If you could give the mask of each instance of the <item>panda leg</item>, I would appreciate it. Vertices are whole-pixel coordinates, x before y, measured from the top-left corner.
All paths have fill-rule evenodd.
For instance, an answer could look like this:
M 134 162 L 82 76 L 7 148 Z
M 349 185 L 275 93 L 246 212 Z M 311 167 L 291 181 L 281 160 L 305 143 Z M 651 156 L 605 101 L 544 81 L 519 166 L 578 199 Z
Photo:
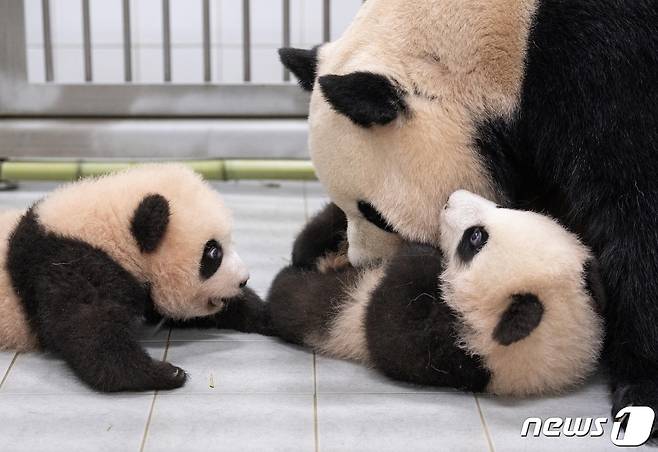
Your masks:
M 635 231 L 622 238 L 611 238 L 604 250 L 599 252 L 602 274 L 608 300 L 606 304 L 606 342 L 604 353 L 610 372 L 613 405 L 611 414 L 615 416 L 621 408 L 631 405 L 652 407 L 656 413 L 653 429 L 654 439 L 658 436 L 658 310 L 656 298 L 658 294 L 658 281 L 655 276 L 658 271 L 658 260 L 654 248 L 645 244 L 655 243 L 655 236 L 635 236 Z M 637 224 L 652 224 L 647 218 L 637 215 Z M 612 231 L 616 231 L 617 227 L 608 227 Z M 650 234 L 655 234 L 655 227 Z M 655 225 L 655 217 L 651 220 Z
M 66 361 L 78 377 L 94 389 L 105 392 L 124 391 L 163 390 L 181 387 L 186 382 L 186 374 L 184 370 L 166 362 L 155 360 L 148 355 L 135 338 L 133 317 L 126 307 L 111 302 L 99 303 L 76 303 L 64 309 L 50 312 L 43 318 L 39 330 L 39 338 L 44 348 L 54 351 Z
M 336 253 L 341 251 L 341 246 L 346 240 L 347 220 L 344 212 L 333 203 L 329 203 L 308 222 L 296 238 L 293 246 L 292 259 L 292 266 L 307 269 L 314 269 L 318 259 L 330 253 Z

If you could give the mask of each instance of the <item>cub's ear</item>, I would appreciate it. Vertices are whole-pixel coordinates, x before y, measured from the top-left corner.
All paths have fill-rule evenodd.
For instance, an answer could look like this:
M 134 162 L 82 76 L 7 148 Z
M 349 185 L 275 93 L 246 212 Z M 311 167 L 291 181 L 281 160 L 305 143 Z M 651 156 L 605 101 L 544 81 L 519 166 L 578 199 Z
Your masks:
M 154 194 L 145 196 L 136 209 L 131 220 L 131 232 L 137 243 L 141 252 L 149 253 L 155 251 L 163 238 L 169 222 L 170 210 L 168 201 L 162 196 L 158 194 Z
M 496 326 L 493 333 L 493 339 L 502 345 L 506 346 L 523 339 L 531 334 L 531 333 L 540 323 L 544 312 L 544 308 L 538 297 L 533 294 L 527 293 L 525 294 L 516 294 L 511 297 L 511 302 Z
M 405 93 L 398 85 L 383 75 L 367 72 L 354 72 L 346 75 L 326 75 L 319 78 L 320 87 L 326 99 L 336 111 L 346 116 L 356 124 L 366 128 L 376 124 L 381 125 L 387 124 L 394 120 L 398 115 L 407 111 L 407 106 L 404 99 Z
M 278 51 L 280 59 L 283 65 L 297 77 L 300 86 L 307 91 L 312 91 L 316 76 L 317 60 L 317 46 L 310 50 L 291 48 L 282 48 Z

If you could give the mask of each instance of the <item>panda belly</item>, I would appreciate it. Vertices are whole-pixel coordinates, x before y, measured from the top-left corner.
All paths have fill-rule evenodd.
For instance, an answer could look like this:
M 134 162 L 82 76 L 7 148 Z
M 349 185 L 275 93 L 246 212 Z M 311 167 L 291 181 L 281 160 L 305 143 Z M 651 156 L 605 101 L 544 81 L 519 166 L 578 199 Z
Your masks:
M 379 285 L 385 273 L 385 267 L 380 267 L 362 271 L 354 288 L 345 290 L 345 297 L 328 330 L 324 335 L 319 336 L 312 334 L 308 336 L 306 342 L 320 352 L 337 358 L 350 359 L 368 364 L 370 360 L 366 334 L 366 316 L 373 292 Z
M 37 348 L 38 342 L 30 326 L 21 302 L 13 288 L 9 274 L 6 270 L 7 266 L 6 257 L 7 259 L 8 242 L 10 235 L 15 228 L 24 211 L 13 210 L 0 213 L 0 261 L 3 269 L 0 273 L 0 350 L 6 350 L 27 351 Z

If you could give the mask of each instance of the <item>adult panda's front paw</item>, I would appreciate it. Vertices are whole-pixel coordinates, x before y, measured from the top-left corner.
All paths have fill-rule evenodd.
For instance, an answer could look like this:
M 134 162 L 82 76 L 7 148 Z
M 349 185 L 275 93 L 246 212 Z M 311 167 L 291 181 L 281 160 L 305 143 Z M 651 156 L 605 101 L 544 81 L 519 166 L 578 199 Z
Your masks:
M 646 406 L 652 408 L 656 414 L 652 428 L 650 440 L 651 444 L 658 445 L 658 382 L 648 380 L 632 384 L 624 383 L 619 383 L 614 390 L 612 394 L 612 414 L 613 420 L 622 408 L 630 406 Z M 628 421 L 627 418 L 622 424 L 625 428 Z

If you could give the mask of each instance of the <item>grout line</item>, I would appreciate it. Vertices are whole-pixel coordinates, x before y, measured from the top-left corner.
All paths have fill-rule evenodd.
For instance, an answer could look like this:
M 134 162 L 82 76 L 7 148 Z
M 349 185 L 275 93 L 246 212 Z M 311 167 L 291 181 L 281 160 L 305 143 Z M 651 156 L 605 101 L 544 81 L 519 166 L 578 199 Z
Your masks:
M 3 377 L 0 381 L 0 389 L 8 377 L 10 370 L 12 369 L 17 358 L 20 353 L 16 352 L 13 357 Z
M 314 438 L 314 442 L 315 452 L 319 452 L 319 442 L 318 419 L 318 411 L 317 388 L 317 375 L 316 354 L 317 353 L 313 352 L 313 381 L 314 385 L 313 404 L 313 416 Z
M 143 452 L 145 447 L 149 431 L 150 424 L 152 419 L 155 404 L 158 393 L 157 389 L 153 394 L 153 398 L 150 407 L 144 431 L 143 437 L 141 442 L 139 451 Z M 167 357 L 170 342 L 171 332 L 171 326 L 169 329 L 166 341 L 165 351 L 162 360 L 165 361 Z
M 484 432 L 487 441 L 488 447 L 490 452 L 495 452 L 493 443 L 483 412 L 480 405 L 479 400 L 476 394 L 473 394 Z

